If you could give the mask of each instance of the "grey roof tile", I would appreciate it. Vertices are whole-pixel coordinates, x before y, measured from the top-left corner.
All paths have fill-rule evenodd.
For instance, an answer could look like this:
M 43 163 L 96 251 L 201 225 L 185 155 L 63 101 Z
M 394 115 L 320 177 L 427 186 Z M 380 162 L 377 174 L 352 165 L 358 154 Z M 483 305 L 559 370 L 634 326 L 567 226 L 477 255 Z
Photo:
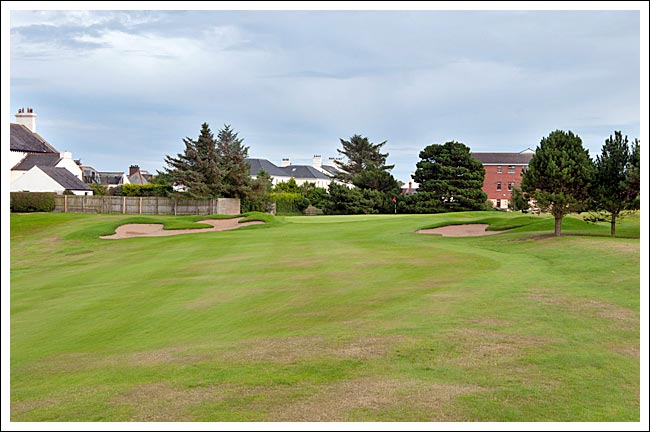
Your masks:
M 90 187 L 84 183 L 77 177 L 65 168 L 51 167 L 39 167 L 41 170 L 66 189 L 74 190 L 78 190 L 93 191 Z
M 13 151 L 29 152 L 34 153 L 58 153 L 58 151 L 39 135 L 30 131 L 26 126 L 15 123 L 10 123 L 10 150 Z
M 257 176 L 262 169 L 266 172 L 273 177 L 282 176 L 286 175 L 281 169 L 269 161 L 265 159 L 260 159 L 250 158 L 245 160 L 251 166 L 250 173 L 251 176 Z
M 23 171 L 27 171 L 35 166 L 44 167 L 53 167 L 57 165 L 62 158 L 61 158 L 59 153 L 32 153 L 27 155 L 24 159 L 12 168 L 12 170 Z

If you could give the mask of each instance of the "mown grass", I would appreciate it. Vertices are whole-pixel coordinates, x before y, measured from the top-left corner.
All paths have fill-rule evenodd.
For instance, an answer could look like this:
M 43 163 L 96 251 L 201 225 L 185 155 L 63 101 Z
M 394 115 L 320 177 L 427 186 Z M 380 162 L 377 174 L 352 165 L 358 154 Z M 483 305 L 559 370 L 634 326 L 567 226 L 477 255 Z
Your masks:
M 11 420 L 22 421 L 639 421 L 639 306 L 640 268 L 638 217 L 626 217 L 617 228 L 618 239 L 609 238 L 609 226 L 566 217 L 561 238 L 552 237 L 553 219 L 542 216 L 472 212 L 440 215 L 388 215 L 272 218 L 266 215 L 250 215 L 268 223 L 232 231 L 107 241 L 98 238 L 135 218 L 123 215 L 11 214 Z M 487 237 L 452 238 L 414 234 L 415 230 L 454 223 L 489 223 L 489 229 L 510 231 Z M 173 228 L 187 228 L 203 217 L 164 217 L 134 219 Z

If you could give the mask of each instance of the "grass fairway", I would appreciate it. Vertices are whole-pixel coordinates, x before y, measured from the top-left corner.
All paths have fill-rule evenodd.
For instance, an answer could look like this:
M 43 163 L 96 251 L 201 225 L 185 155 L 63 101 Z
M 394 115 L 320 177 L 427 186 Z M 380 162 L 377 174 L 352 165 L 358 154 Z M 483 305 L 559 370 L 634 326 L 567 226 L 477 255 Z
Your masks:
M 638 218 L 628 217 L 617 226 L 618 239 L 610 239 L 608 224 L 589 225 L 574 217 L 565 218 L 562 238 L 552 238 L 553 219 L 537 216 L 481 212 L 460 214 L 303 217 L 288 217 L 232 231 L 120 240 L 98 240 L 130 216 L 116 215 L 52 214 L 11 214 L 11 421 L 639 421 L 640 250 Z M 456 238 L 413 234 L 417 229 L 467 221 L 490 223 L 492 228 L 513 230 L 492 236 Z M 172 227 L 186 227 L 194 218 L 157 217 Z

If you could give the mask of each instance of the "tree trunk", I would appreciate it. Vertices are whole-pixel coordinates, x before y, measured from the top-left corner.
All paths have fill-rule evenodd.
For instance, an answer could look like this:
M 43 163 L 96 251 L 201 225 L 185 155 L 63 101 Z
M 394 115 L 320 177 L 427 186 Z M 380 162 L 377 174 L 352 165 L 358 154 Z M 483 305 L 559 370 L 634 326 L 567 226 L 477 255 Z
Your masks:
M 610 236 L 611 238 L 615 238 L 616 234 L 616 218 L 617 214 L 614 212 L 611 213 L 610 232 Z
M 561 228 L 562 220 L 562 216 L 555 216 L 555 230 L 554 234 L 557 238 L 558 237 L 561 235 Z

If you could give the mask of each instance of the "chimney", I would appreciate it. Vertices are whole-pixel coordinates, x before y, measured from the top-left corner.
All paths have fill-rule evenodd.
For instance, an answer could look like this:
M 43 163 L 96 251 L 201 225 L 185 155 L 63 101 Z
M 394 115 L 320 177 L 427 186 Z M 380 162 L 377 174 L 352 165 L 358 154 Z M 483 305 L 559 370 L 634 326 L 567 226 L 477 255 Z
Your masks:
M 330 166 L 337 167 L 337 166 L 335 162 L 337 161 L 341 161 L 342 163 L 342 158 L 328 157 L 327 166 Z
M 34 113 L 32 108 L 20 108 L 17 114 L 15 114 L 16 120 L 17 123 L 26 126 L 31 132 L 36 133 L 36 114 Z
M 138 165 L 131 165 L 129 168 L 129 177 L 133 175 L 138 172 L 140 170 Z
M 291 162 L 289 158 L 284 158 L 281 160 L 280 167 L 286 167 L 291 165 Z
M 322 165 L 322 159 L 321 155 L 314 155 L 313 158 L 312 162 L 312 166 L 317 169 L 320 169 Z
M 410 180 L 408 184 L 409 185 L 408 188 L 410 191 L 412 188 L 412 183 Z
M 72 159 L 72 153 L 68 151 L 63 151 L 65 152 L 60 152 L 60 157 L 64 159 Z

